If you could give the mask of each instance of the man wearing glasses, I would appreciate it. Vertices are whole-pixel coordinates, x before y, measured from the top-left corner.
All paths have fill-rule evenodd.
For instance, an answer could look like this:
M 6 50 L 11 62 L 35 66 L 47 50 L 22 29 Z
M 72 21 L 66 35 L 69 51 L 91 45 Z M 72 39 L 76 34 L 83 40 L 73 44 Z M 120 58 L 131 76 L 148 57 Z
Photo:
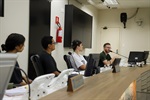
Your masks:
M 109 66 L 114 62 L 115 58 L 110 58 L 112 57 L 108 54 L 111 52 L 111 47 L 110 43 L 106 43 L 103 45 L 104 51 L 103 50 L 100 54 L 99 66 L 102 67 Z
M 43 47 L 43 51 L 39 54 L 41 63 L 44 71 L 44 74 L 54 73 L 56 77 L 57 76 L 61 73 L 60 72 L 57 67 L 57 65 L 54 59 L 51 54 L 53 50 L 54 52 L 55 48 L 55 44 L 56 44 L 52 36 L 44 36 L 41 41 L 42 47 Z

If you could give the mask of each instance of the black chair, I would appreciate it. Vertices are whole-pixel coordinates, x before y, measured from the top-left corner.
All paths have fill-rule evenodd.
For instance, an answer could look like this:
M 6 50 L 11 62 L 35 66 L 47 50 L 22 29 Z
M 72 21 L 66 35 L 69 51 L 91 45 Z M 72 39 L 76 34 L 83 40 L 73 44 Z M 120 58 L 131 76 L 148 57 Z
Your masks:
M 87 62 L 88 60 L 89 56 L 82 55 L 84 56 L 82 57 L 84 57 Z
M 69 55 L 64 55 L 64 59 L 67 65 L 68 69 L 73 68 L 74 68 L 74 70 L 78 72 L 79 70 L 76 65 L 73 57 Z
M 32 57 L 30 58 L 34 67 L 37 77 L 38 76 L 44 75 L 44 71 L 42 65 L 40 61 L 40 59 L 39 55 L 32 55 L 34 56 L 30 56 Z
M 67 65 L 68 69 L 73 68 L 70 60 L 70 56 L 68 55 L 64 55 L 64 57 L 63 57 Z

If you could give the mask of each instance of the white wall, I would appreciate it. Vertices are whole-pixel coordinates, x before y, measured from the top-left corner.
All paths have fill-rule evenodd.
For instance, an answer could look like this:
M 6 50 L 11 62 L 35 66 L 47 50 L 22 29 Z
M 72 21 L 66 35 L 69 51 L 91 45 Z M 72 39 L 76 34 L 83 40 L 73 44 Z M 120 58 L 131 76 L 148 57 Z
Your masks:
M 137 18 L 133 18 L 129 20 L 128 19 L 126 24 L 127 28 L 125 29 L 124 30 L 123 25 L 120 21 L 120 13 L 125 12 L 127 13 L 128 17 L 132 16 L 135 13 L 136 9 L 123 9 L 117 10 L 119 9 L 109 10 L 100 10 L 99 13 L 99 26 L 98 24 L 99 30 L 102 27 L 107 26 L 108 28 L 111 27 L 115 27 L 120 28 L 120 53 L 126 56 L 130 55 L 129 54 L 129 51 L 134 50 L 142 50 L 140 51 L 146 50 L 150 51 L 150 8 L 141 8 L 143 9 L 139 9 L 139 11 L 136 17 Z M 138 26 L 136 22 L 134 21 L 137 19 L 142 19 L 143 21 L 143 22 L 142 26 Z M 97 42 L 97 46 L 98 45 L 101 43 L 101 39 L 100 34 L 102 33 L 100 33 L 96 35 L 100 38 Z M 98 47 L 97 51 L 101 51 L 100 47 L 99 49 Z M 111 38 L 114 39 L 116 38 Z
M 55 40 L 56 36 L 56 29 L 57 27 L 55 23 L 55 16 L 59 16 L 60 18 L 60 22 L 62 26 L 63 30 L 64 29 L 64 25 L 65 5 L 66 4 L 68 3 L 67 0 L 52 0 L 51 7 L 51 34 L 54 38 Z M 98 10 L 92 6 L 85 6 L 80 4 L 76 2 L 74 1 L 76 0 L 73 0 L 69 3 L 73 4 L 78 7 L 92 16 L 93 16 L 93 23 L 92 38 L 92 48 L 90 49 L 85 49 L 83 53 L 83 54 L 87 55 L 91 52 L 95 52 L 96 50 L 96 45 L 95 40 L 96 42 L 96 37 L 97 31 L 98 33 L 97 26 L 99 21 L 97 20 L 99 19 L 98 16 Z M 61 70 L 62 70 L 67 68 L 66 64 L 63 59 L 63 55 L 66 54 L 68 54 L 68 51 L 72 51 L 72 49 L 66 48 L 63 47 L 63 43 L 58 43 L 60 44 L 56 44 L 56 50 L 52 53 L 57 63 L 58 68 Z
M 23 52 L 18 54 L 20 55 L 19 56 L 18 61 L 21 67 L 22 68 L 26 71 L 27 71 L 28 55 L 28 39 L 29 31 L 28 33 L 29 29 L 29 0 L 3 0 L 5 1 L 4 10 L 4 15 L 5 13 L 4 17 L 0 17 L 0 45 L 5 43 L 5 41 L 7 37 L 9 34 L 14 32 L 15 33 L 19 33 L 24 35 L 26 39 L 25 44 L 25 48 Z

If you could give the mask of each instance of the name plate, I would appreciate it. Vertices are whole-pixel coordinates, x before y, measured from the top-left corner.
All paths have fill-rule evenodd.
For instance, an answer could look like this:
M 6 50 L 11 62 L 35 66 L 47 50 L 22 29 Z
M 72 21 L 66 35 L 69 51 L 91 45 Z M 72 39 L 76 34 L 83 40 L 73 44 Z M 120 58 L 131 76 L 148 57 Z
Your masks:
M 84 82 L 83 75 L 70 75 L 68 78 L 68 86 L 67 91 L 73 92 L 81 88 L 84 84 Z
M 113 71 L 111 72 L 115 73 L 120 72 L 120 68 L 119 65 L 117 65 L 113 67 Z

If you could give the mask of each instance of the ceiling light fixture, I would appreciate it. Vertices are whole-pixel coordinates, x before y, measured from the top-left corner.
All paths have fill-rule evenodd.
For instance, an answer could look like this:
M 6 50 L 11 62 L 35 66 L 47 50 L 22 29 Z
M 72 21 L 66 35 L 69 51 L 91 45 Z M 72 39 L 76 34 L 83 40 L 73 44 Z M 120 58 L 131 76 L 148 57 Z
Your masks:
M 117 5 L 118 3 L 118 1 L 116 0 L 105 0 L 103 4 L 104 5 Z

